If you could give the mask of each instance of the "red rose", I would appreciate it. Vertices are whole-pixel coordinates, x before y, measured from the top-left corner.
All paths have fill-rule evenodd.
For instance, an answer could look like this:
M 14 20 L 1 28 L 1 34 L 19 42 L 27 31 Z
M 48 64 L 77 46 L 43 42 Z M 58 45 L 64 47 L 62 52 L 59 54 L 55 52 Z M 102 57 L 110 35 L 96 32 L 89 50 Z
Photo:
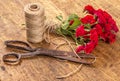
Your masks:
M 81 26 L 79 26 L 76 30 L 76 34 L 75 32 L 76 37 L 82 36 L 86 34 L 86 30 L 85 32 L 84 27 L 83 25 Z
M 103 32 L 101 36 L 102 40 L 104 40 L 105 42 L 108 41 L 108 37 L 110 33 L 111 32 L 104 32 L 104 34 Z
M 96 31 L 96 29 L 92 29 L 90 32 L 90 40 L 97 44 L 98 42 L 98 35 Z
M 84 45 L 82 46 L 78 46 L 76 50 L 76 54 L 77 53 L 81 51 L 84 50 L 85 46 Z
M 116 32 L 120 31 L 119 30 L 115 22 L 113 25 L 112 23 L 112 30 L 114 30 Z
M 102 32 L 102 27 L 98 24 L 97 24 L 93 27 L 95 28 L 98 35 L 101 36 L 101 35 L 103 31 Z
M 93 24 L 97 21 L 93 18 L 95 17 L 91 15 L 88 15 L 83 18 L 81 18 L 81 22 L 84 24 Z
M 102 37 L 102 38 L 105 42 L 112 43 L 116 40 L 116 38 L 115 34 L 114 34 L 110 32 L 104 32 L 101 37 Z
M 94 14 L 95 10 L 91 5 L 88 5 L 84 7 L 84 11 L 86 11 L 90 14 Z
M 104 31 L 106 32 L 110 32 L 111 30 L 111 25 L 109 24 L 105 24 Z
M 106 22 L 106 20 L 104 16 L 103 15 L 103 11 L 101 9 L 97 9 L 99 10 L 96 10 L 95 14 L 97 17 L 98 22 L 100 25 L 104 25 Z
M 106 30 L 104 31 L 108 31 L 112 30 L 116 32 L 120 31 L 119 30 L 117 26 L 115 21 L 114 20 L 113 18 L 112 20 L 112 16 L 105 11 L 104 11 L 100 9 L 99 9 L 95 11 L 95 15 L 97 16 L 98 23 Z
M 95 47 L 95 43 L 91 41 L 92 42 L 87 43 L 84 49 L 84 50 L 86 54 L 90 54 L 93 50 Z
M 115 42 L 116 39 L 116 35 L 111 33 L 109 37 L 109 42 L 111 43 Z
M 118 32 L 119 30 L 117 26 L 115 21 L 111 18 L 109 19 L 108 20 L 109 25 L 110 24 L 113 31 Z
M 108 13 L 105 11 L 101 12 L 103 13 L 103 15 L 105 18 L 107 20 L 113 17 Z

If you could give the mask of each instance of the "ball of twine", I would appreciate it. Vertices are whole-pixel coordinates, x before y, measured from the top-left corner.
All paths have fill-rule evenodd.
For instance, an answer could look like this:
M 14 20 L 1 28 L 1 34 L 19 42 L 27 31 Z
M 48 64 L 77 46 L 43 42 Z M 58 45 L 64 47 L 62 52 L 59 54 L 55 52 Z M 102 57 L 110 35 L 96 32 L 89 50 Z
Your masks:
M 26 27 L 27 31 L 26 32 L 27 36 L 27 40 L 32 43 L 38 43 L 42 41 L 43 39 L 43 34 L 45 30 L 44 25 L 45 20 L 45 16 L 44 13 L 45 15 L 44 8 L 41 4 L 37 3 L 32 3 L 27 5 L 26 5 L 24 9 L 25 15 L 26 25 L 27 29 Z

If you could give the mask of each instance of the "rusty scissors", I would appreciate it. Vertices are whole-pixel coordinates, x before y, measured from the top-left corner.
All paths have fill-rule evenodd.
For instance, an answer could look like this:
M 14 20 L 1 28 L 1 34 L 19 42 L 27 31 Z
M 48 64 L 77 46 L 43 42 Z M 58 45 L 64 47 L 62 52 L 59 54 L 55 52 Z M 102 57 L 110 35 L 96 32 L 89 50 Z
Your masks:
M 18 53 L 14 52 L 16 53 L 12 53 L 4 54 L 3 57 L 3 62 L 9 64 L 18 64 L 20 63 L 22 58 L 28 58 L 40 55 L 43 55 L 57 58 L 66 60 L 78 63 L 87 64 L 92 64 L 94 62 L 95 58 L 95 57 L 94 55 L 90 55 L 82 54 L 83 53 L 79 54 L 78 54 L 80 58 L 79 58 L 74 54 L 76 53 L 64 51 L 53 50 L 44 48 L 39 47 L 41 48 L 33 48 L 27 43 L 22 41 L 14 40 L 7 40 L 9 41 L 5 41 L 5 43 L 6 47 L 11 48 L 13 48 L 19 50 L 24 51 L 24 53 Z M 92 61 L 89 61 L 85 59 L 92 59 Z

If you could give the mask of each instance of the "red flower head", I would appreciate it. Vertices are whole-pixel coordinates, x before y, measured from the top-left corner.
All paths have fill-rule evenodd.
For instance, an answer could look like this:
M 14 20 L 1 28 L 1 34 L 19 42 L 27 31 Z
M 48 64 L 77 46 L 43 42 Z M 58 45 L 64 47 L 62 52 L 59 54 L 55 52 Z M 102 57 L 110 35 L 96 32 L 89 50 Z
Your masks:
M 98 35 L 96 31 L 96 29 L 92 29 L 90 32 L 90 40 L 93 41 L 97 46 L 98 40 Z
M 98 35 L 101 36 L 103 31 L 102 32 L 102 27 L 98 24 L 97 24 L 93 27 L 95 28 Z
M 113 17 L 108 13 L 105 11 L 101 12 L 103 13 L 103 15 L 105 18 L 107 20 Z
M 81 22 L 84 24 L 94 24 L 96 22 L 94 18 L 95 17 L 91 15 L 87 15 L 83 18 L 81 18 Z
M 104 31 L 106 32 L 110 32 L 111 30 L 112 29 L 110 24 L 105 24 Z
M 90 14 L 94 14 L 95 10 L 91 5 L 88 5 L 84 7 L 84 11 L 86 11 Z
M 76 54 L 77 53 L 81 51 L 84 50 L 84 46 L 85 48 L 84 44 L 83 46 L 78 46 L 76 50 Z
M 116 32 L 120 31 L 119 30 L 115 22 L 113 25 L 112 23 L 112 30 L 114 30 Z
M 107 41 L 108 41 L 108 37 L 110 33 L 111 32 L 104 32 L 104 34 L 103 32 L 101 36 L 102 40 Z
M 110 32 L 104 32 L 102 36 L 101 36 L 104 41 L 109 43 L 113 43 L 116 39 L 116 35 Z
M 109 42 L 111 43 L 115 42 L 116 39 L 116 35 L 111 33 L 109 37 Z
M 97 16 L 98 23 L 103 27 L 105 32 L 108 32 L 112 30 L 116 32 L 120 31 L 119 30 L 117 26 L 115 21 L 114 20 L 113 18 L 112 20 L 112 16 L 105 11 L 104 11 L 100 9 L 99 9 L 95 11 L 95 15 Z
M 84 49 L 84 50 L 86 54 L 90 54 L 93 50 L 95 47 L 95 43 L 91 41 L 92 42 L 87 43 Z
M 115 21 L 111 18 L 109 19 L 108 20 L 109 25 L 110 24 L 113 31 L 118 32 L 119 30 L 117 26 Z
M 83 25 L 81 26 L 79 26 L 76 30 L 76 34 L 75 32 L 76 37 L 82 36 L 86 34 L 86 30 L 85 32 L 84 27 Z
M 95 15 L 97 16 L 98 22 L 100 25 L 104 25 L 106 22 L 107 24 L 107 22 L 104 16 L 103 15 L 103 11 L 101 9 L 97 9 L 99 10 L 96 10 Z

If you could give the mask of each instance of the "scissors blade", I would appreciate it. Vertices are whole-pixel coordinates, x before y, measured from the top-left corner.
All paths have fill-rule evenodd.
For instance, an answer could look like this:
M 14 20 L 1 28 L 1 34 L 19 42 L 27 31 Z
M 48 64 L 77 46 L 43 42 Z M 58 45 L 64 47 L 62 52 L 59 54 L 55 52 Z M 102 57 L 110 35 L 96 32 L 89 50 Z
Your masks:
M 66 60 L 79 63 L 86 64 L 92 64 L 92 63 L 90 60 L 89 62 L 85 59 L 83 58 L 87 58 L 90 59 L 88 58 L 92 59 L 91 58 L 95 59 L 96 58 L 91 55 L 79 54 L 80 57 L 83 57 L 81 59 L 77 57 L 75 53 L 73 52 L 62 51 L 54 50 L 46 49 L 42 48 L 38 50 L 38 56 L 40 52 L 40 55 L 44 55 L 53 57 Z
M 36 50 L 36 54 L 40 55 L 38 54 L 40 53 L 42 55 L 53 56 L 57 56 L 68 57 L 72 57 L 70 58 L 74 57 L 72 58 L 79 58 L 80 57 L 80 58 L 93 59 L 95 58 L 95 56 L 91 54 L 79 53 L 77 56 L 74 52 L 62 51 L 54 50 L 42 48 L 38 48 L 40 49 Z M 38 51 L 38 52 L 37 53 L 37 51 Z M 79 57 L 78 57 L 78 56 L 79 56 Z
M 85 64 L 92 64 L 93 62 L 94 61 L 90 62 L 92 61 L 89 62 L 83 59 L 76 58 L 72 57 L 68 57 L 58 56 L 54 56 L 54 57 L 66 60 L 78 63 Z

